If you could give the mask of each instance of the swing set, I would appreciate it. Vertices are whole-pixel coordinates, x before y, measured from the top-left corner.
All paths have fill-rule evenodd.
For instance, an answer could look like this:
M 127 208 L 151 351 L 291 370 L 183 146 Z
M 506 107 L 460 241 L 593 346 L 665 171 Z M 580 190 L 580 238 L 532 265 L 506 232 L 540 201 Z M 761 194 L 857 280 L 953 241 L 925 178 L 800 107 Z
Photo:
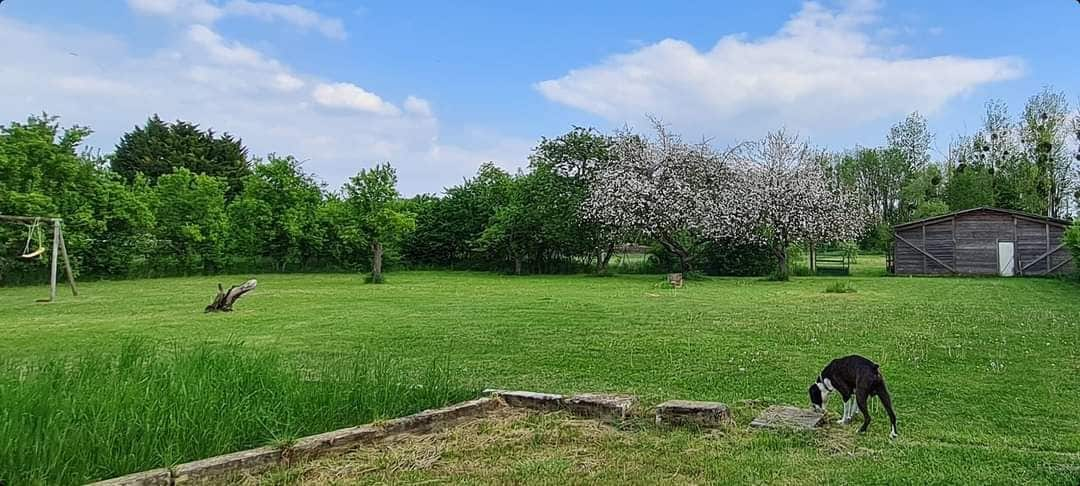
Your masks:
M 27 260 L 42 259 L 46 253 L 46 242 L 45 227 L 50 221 L 52 225 L 52 251 L 47 254 L 50 260 L 50 294 L 48 302 L 56 301 L 57 291 L 58 256 L 62 256 L 65 271 L 69 285 L 74 296 L 78 295 L 62 231 L 62 220 L 58 218 L 50 218 L 4 215 L 0 214 L 0 223 L 14 223 L 24 225 L 27 229 L 27 236 L 22 253 L 17 256 Z

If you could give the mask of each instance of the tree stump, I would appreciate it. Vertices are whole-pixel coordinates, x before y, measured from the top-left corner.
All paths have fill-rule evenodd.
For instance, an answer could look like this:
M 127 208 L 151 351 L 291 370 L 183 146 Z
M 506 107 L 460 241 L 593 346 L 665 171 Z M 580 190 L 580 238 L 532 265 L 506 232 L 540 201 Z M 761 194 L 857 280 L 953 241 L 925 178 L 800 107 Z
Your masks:
M 667 276 L 668 283 L 675 288 L 682 288 L 683 284 L 683 273 L 669 273 Z
M 232 311 L 233 304 L 242 296 L 256 287 L 257 283 L 256 279 L 251 279 L 238 286 L 232 286 L 226 291 L 220 283 L 218 285 L 218 293 L 211 304 L 205 308 L 205 313 L 214 312 L 227 312 Z

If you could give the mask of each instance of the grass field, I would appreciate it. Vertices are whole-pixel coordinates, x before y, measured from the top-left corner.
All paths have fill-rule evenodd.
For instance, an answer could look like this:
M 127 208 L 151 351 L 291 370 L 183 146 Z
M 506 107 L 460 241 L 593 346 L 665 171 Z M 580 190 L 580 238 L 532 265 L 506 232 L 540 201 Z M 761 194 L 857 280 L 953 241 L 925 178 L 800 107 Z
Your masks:
M 784 284 L 751 279 L 713 279 L 689 282 L 684 290 L 665 289 L 657 276 L 588 277 L 584 276 L 515 277 L 476 273 L 416 272 L 389 274 L 386 286 L 363 285 L 357 275 L 259 275 L 259 288 L 239 302 L 236 313 L 202 315 L 217 281 L 239 282 L 248 276 L 83 283 L 80 297 L 63 296 L 57 304 L 34 304 L 42 288 L 0 288 L 0 354 L 28 362 L 72 355 L 86 349 L 112 350 L 134 336 L 184 346 L 203 341 L 243 341 L 249 347 L 275 350 L 302 364 L 334 359 L 360 349 L 393 357 L 405 370 L 430 366 L 433 357 L 446 357 L 465 387 L 514 388 L 556 392 L 595 391 L 635 393 L 647 404 L 673 398 L 723 401 L 735 405 L 740 424 L 746 424 L 755 407 L 741 402 L 806 404 L 805 388 L 828 359 L 852 353 L 864 354 L 883 365 L 900 419 L 901 438 L 890 442 L 881 407 L 870 408 L 876 420 L 866 436 L 856 437 L 853 429 L 832 429 L 823 437 L 738 431 L 726 437 L 644 430 L 610 443 L 597 439 L 596 463 L 582 473 L 573 454 L 546 453 L 534 472 L 557 468 L 559 477 L 619 481 L 619 464 L 686 461 L 681 477 L 690 481 L 851 482 L 1040 482 L 1077 485 L 1080 476 L 1080 292 L 1080 286 L 1052 279 L 882 278 L 875 260 L 862 258 L 849 281 L 854 293 L 825 293 L 836 278 L 798 278 Z M 507 453 L 525 471 L 539 458 Z M 669 471 L 659 465 L 642 470 Z

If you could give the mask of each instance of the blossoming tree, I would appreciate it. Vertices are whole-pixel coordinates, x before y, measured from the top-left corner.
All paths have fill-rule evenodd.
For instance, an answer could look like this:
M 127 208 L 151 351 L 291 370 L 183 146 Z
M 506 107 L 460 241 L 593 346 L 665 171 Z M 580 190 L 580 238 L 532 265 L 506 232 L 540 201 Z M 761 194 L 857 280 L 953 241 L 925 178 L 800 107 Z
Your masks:
M 746 235 L 763 240 L 777 259 L 776 279 L 788 279 L 787 249 L 793 244 L 855 240 L 868 222 L 868 213 L 855 194 L 845 192 L 827 176 L 818 158 L 808 144 L 780 130 L 769 134 L 759 142 L 747 144 L 741 154 L 747 169 L 745 199 L 748 225 Z
M 595 175 L 583 207 L 588 219 L 613 227 L 640 232 L 654 239 L 679 260 L 682 271 L 691 271 L 693 247 L 701 237 L 714 237 L 734 233 L 738 219 L 727 215 L 735 213 L 738 174 L 731 165 L 730 153 L 719 153 L 705 143 L 695 144 L 686 143 L 678 135 L 671 132 L 660 122 L 653 120 L 656 136 L 652 139 L 624 130 L 613 137 L 610 149 L 610 162 Z

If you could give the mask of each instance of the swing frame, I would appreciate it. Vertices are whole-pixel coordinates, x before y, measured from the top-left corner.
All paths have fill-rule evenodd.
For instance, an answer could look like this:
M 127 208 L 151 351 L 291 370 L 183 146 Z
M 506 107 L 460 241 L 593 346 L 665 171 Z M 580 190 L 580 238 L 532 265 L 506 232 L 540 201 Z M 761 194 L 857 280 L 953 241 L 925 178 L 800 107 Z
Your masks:
M 62 256 L 64 268 L 73 296 L 77 297 L 78 293 L 65 244 L 62 229 L 62 219 L 53 217 L 38 217 L 6 215 L 0 214 L 0 223 L 41 224 L 52 223 L 52 250 L 50 254 L 50 295 L 47 302 L 56 302 L 57 294 L 58 258 Z M 44 250 L 44 245 L 31 254 L 30 259 L 37 256 Z

